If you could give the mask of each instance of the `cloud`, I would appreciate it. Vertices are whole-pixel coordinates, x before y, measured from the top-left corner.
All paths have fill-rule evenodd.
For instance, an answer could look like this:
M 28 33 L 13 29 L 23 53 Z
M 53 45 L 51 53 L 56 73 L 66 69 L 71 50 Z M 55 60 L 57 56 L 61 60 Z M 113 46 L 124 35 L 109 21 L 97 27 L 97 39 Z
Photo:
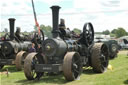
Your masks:
M 1 14 L 4 15 L 8 15 L 12 14 L 10 15 L 17 14 L 27 14 L 27 12 L 31 9 L 30 6 L 27 5 L 27 3 L 30 3 L 29 0 L 2 0 L 1 7 Z
M 112 8 L 118 10 L 124 9 L 122 10 L 127 9 L 128 9 L 128 4 L 127 6 L 128 1 L 126 0 L 102 0 L 101 3 L 101 4 L 103 7 Z
M 81 21 L 81 22 L 86 21 L 90 21 L 94 24 L 96 31 L 102 31 L 107 29 L 111 30 L 118 27 L 124 27 L 128 32 L 128 23 L 127 25 L 128 19 L 128 15 L 127 17 L 128 11 L 128 5 L 125 3 L 128 3 L 128 1 L 126 0 L 75 0 L 74 3 L 74 8 L 77 9 L 82 9 L 81 13 L 85 14 L 85 16 L 80 16 L 77 21 Z M 76 17 L 75 15 L 74 19 Z M 77 12 L 79 12 L 78 10 Z M 78 23 L 80 22 L 76 22 Z
M 60 18 L 64 18 L 66 23 L 66 26 L 70 28 L 70 29 L 77 28 L 81 29 L 82 31 L 84 23 L 88 22 L 92 22 L 96 31 L 102 31 L 107 29 L 111 30 L 118 27 L 124 27 L 128 32 L 128 23 L 127 25 L 128 19 L 128 4 L 127 6 L 128 1 L 126 0 L 70 0 L 73 4 L 73 8 L 72 6 L 69 8 L 68 9 L 63 7 L 60 9 Z M 34 19 L 31 6 L 31 0 L 2 0 L 1 10 L 2 12 L 1 20 L 1 25 L 2 31 L 5 27 L 9 27 L 7 18 L 12 17 L 16 18 L 16 26 L 21 26 L 23 32 L 24 31 L 30 31 L 34 30 L 33 27 L 35 23 L 34 24 Z M 52 27 L 52 22 L 51 9 L 47 10 L 41 14 L 37 14 L 37 16 L 39 24 L 51 25 Z M 64 3 L 62 2 L 66 0 L 34 0 L 34 1 L 36 4 L 41 3 L 46 4 L 46 7 L 49 7 L 56 4 L 65 6 L 66 4 L 67 3 L 63 4 Z M 19 15 L 20 16 L 15 16 L 15 15 Z M 42 8 L 41 11 L 43 10 Z M 1 32 L 1 28 L 0 30 Z M 25 16 L 22 16 L 23 15 Z
M 48 4 L 49 6 L 54 5 L 58 5 L 60 2 L 65 1 L 67 0 L 36 0 L 34 1 L 41 2 Z
M 83 11 L 100 11 L 100 8 L 99 10 L 100 6 L 100 2 L 99 4 L 100 0 L 74 0 L 74 8 L 81 8 L 86 9 Z
M 1 23 L 1 27 L 0 31 L 3 31 L 5 27 L 6 28 L 9 28 L 9 23 L 8 25 L 9 21 L 8 23 L 8 18 L 15 18 L 16 20 L 16 24 L 14 25 L 19 26 L 17 25 L 24 27 L 27 25 L 24 26 L 24 23 L 29 23 L 27 22 L 25 22 L 21 20 L 21 22 L 19 22 L 17 21 L 23 18 L 25 21 L 28 21 L 29 20 L 28 16 L 27 18 L 25 18 L 19 15 L 22 15 L 29 14 L 30 10 L 31 10 L 31 6 L 28 6 L 27 3 L 30 3 L 30 0 L 2 0 L 1 5 L 1 21 L 0 19 Z
M 120 6 L 120 0 L 102 0 L 101 3 L 102 6 L 109 7 L 116 7 Z

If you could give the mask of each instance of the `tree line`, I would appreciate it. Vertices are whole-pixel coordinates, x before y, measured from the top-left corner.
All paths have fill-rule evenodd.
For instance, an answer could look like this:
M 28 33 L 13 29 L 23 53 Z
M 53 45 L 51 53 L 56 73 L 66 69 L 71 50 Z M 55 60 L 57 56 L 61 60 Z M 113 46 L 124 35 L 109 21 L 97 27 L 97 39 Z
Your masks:
M 113 31 L 105 30 L 102 32 L 95 32 L 95 34 L 100 34 L 111 35 L 109 36 L 114 37 L 118 38 L 124 36 L 128 36 L 128 33 L 124 28 L 120 27 L 116 29 L 111 30 Z M 42 29 L 44 33 L 47 37 L 51 37 L 52 36 L 51 31 L 52 31 L 52 27 L 48 25 L 48 26 L 41 24 L 40 27 L 41 31 Z M 79 30 L 81 29 L 75 28 L 71 31 L 73 31 L 77 34 L 79 34 L 83 31 Z M 6 27 L 2 33 L 0 33 L 0 34 L 5 33 L 6 32 L 7 34 L 8 30 Z M 37 30 L 36 26 L 34 26 L 34 30 Z M 26 33 L 26 32 L 25 31 L 25 33 Z M 2 36 L 3 35 L 1 35 L 1 36 Z
M 124 28 L 120 27 L 116 29 L 111 30 L 113 31 L 106 30 L 102 32 L 95 32 L 95 34 L 100 34 L 111 35 L 109 36 L 114 37 L 118 38 L 123 36 L 127 36 L 128 34 L 128 33 Z M 48 25 L 49 26 L 46 26 L 42 24 L 41 26 L 40 24 L 40 29 L 44 31 L 44 33 L 47 37 L 51 37 L 52 36 L 51 31 L 52 31 L 52 27 Z M 73 28 L 75 29 L 71 30 L 78 34 L 82 33 L 81 32 L 81 30 L 77 28 Z M 37 30 L 36 26 L 35 25 L 34 29 Z
M 40 24 L 40 29 L 43 30 L 44 34 L 48 37 L 51 37 L 52 36 L 51 31 L 52 31 L 52 27 L 48 25 L 49 26 L 46 26 L 42 24 L 41 26 Z M 77 34 L 80 34 L 81 32 L 81 30 L 77 28 L 75 28 L 71 31 L 73 31 Z M 38 30 L 35 25 L 34 28 L 36 31 Z
M 123 36 L 127 36 L 128 34 L 128 33 L 124 28 L 120 27 L 116 29 L 111 30 L 113 31 L 106 30 L 102 32 L 102 34 L 109 35 L 112 37 L 114 37 L 118 38 Z

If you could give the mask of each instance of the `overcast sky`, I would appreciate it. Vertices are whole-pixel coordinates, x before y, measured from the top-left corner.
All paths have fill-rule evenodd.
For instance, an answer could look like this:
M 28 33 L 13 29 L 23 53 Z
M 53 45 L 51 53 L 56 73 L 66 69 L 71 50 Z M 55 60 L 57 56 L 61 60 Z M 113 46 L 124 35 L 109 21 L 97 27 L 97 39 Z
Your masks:
M 36 11 L 37 17 L 39 24 L 49 25 L 52 26 L 52 22 L 51 11 L 50 7 L 53 5 L 58 5 L 62 8 L 60 10 L 60 14 L 59 18 L 64 18 L 66 23 L 66 27 L 69 27 L 70 29 L 77 28 L 81 29 L 82 31 L 84 23 L 88 22 L 92 22 L 95 31 L 98 32 L 102 32 L 102 31 L 107 29 L 111 31 L 112 29 L 116 28 L 121 27 L 125 28 L 126 31 L 128 31 L 128 0 L 34 0 L 35 7 Z M 34 30 L 33 27 L 35 23 L 34 22 L 33 12 L 32 9 L 31 0 L 1 0 L 0 5 L 1 6 L 0 13 L 1 14 L 0 18 L 1 28 L 0 26 L 0 31 L 3 31 L 5 27 L 6 28 L 9 28 L 8 22 L 8 18 L 15 18 L 16 20 L 15 27 L 19 26 L 19 27 L 23 28 L 20 30 L 24 31 L 28 31 L 29 32 Z

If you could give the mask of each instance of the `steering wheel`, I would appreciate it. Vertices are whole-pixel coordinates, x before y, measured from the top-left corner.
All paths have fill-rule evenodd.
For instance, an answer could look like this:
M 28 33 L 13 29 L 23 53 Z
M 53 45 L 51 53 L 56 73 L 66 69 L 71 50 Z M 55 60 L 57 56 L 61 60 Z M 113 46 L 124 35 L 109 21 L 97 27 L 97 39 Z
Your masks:
M 82 36 L 84 40 L 84 44 L 87 46 L 91 45 L 93 43 L 94 39 L 94 29 L 92 23 L 88 22 L 89 23 L 85 23 L 83 29 L 83 36 Z

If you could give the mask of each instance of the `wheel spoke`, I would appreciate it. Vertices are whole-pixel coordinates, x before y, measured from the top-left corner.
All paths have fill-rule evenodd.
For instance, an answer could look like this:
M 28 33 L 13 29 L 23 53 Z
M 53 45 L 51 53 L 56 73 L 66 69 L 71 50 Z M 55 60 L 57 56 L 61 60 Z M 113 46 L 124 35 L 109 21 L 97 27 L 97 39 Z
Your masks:
M 74 61 L 75 64 L 79 62 L 81 60 L 79 59 L 76 61 Z
M 33 69 L 32 71 L 32 74 L 33 78 L 36 73 Z
M 102 51 L 100 59 L 101 63 L 101 67 L 104 71 L 104 67 L 108 66 L 107 65 L 107 60 L 105 54 L 102 52 L 105 52 L 103 48 L 103 51 Z
M 100 59 L 101 61 L 105 61 L 105 60 L 104 56 L 101 56 Z
M 102 65 L 101 64 L 101 69 L 104 70 L 106 68 Z
M 79 71 L 76 69 L 74 69 L 74 73 L 75 72 L 79 74 Z

